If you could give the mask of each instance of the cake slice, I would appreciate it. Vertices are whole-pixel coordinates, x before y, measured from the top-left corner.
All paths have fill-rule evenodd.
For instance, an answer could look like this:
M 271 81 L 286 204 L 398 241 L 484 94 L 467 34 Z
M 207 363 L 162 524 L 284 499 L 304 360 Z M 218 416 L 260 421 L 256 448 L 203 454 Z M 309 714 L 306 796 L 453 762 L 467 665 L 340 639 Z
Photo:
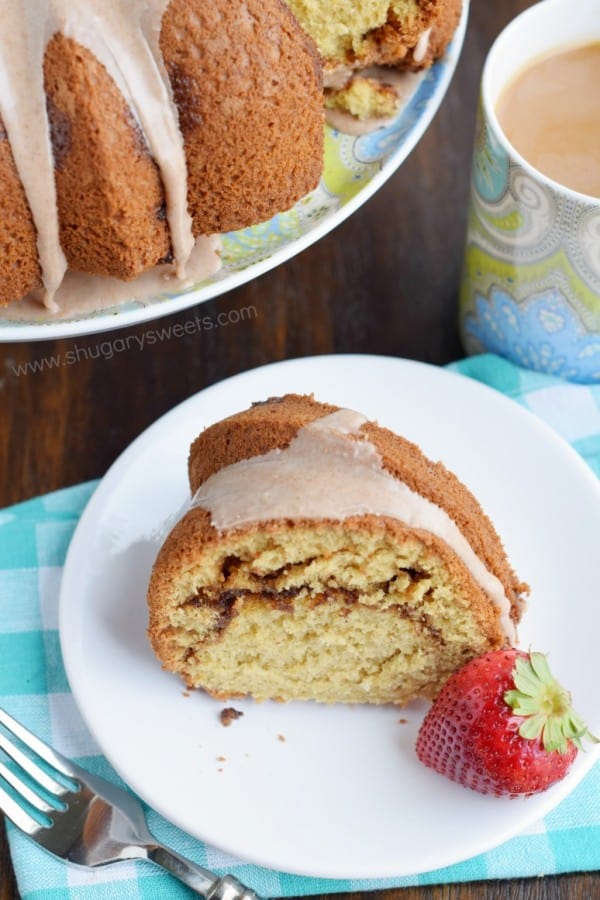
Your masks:
M 148 585 L 149 635 L 154 650 L 166 669 L 179 674 L 189 688 L 201 688 L 219 699 L 248 695 L 258 699 L 405 704 L 418 697 L 433 698 L 449 675 L 468 659 L 514 643 L 526 589 L 513 572 L 494 527 L 468 489 L 441 464 L 429 461 L 417 446 L 355 413 L 302 396 L 289 395 L 261 403 L 207 428 L 191 446 L 189 464 L 192 504 L 161 547 Z

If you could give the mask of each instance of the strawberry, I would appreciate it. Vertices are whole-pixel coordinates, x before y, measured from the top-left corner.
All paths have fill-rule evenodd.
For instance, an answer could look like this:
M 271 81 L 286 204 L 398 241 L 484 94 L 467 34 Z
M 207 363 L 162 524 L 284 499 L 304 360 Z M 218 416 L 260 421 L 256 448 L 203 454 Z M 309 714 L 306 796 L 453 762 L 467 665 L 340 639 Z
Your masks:
M 451 779 L 480 793 L 514 797 L 527 796 L 544 790 L 564 777 L 582 745 L 580 740 L 585 736 L 594 741 L 585 724 L 572 708 L 570 695 L 552 676 L 545 656 L 541 653 L 508 649 L 491 652 L 468 663 L 449 678 L 432 704 L 419 730 L 416 746 L 417 755 L 423 763 Z

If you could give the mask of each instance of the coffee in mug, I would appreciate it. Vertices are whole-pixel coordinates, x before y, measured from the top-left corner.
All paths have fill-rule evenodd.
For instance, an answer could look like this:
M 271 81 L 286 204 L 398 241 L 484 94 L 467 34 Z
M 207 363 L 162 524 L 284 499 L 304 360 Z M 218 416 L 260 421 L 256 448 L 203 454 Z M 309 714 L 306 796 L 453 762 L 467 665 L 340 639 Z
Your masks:
M 532 63 L 514 77 L 501 93 L 496 106 L 498 122 L 512 146 L 534 167 L 553 180 L 577 192 L 600 198 L 600 41 L 554 52 Z
M 597 129 L 600 106 L 597 69 L 600 52 L 600 0 L 544 0 L 531 6 L 504 29 L 490 50 L 484 66 L 475 139 L 468 222 L 460 295 L 460 333 L 466 353 L 494 352 L 528 368 L 578 382 L 600 383 L 600 197 L 595 172 L 600 162 L 600 141 L 592 136 L 591 161 L 587 131 Z M 583 119 L 583 128 L 575 127 L 572 116 Z M 534 136 L 528 147 L 521 143 L 531 132 Z

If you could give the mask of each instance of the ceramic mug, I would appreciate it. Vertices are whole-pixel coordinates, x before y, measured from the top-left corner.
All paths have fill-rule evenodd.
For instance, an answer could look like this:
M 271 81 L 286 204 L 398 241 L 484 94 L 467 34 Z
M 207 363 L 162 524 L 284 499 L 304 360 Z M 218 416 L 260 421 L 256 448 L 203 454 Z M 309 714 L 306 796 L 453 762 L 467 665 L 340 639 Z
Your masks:
M 495 352 L 525 367 L 581 382 L 600 383 L 600 200 L 568 189 L 537 171 L 512 147 L 500 127 L 495 110 L 499 96 L 508 83 L 531 62 L 551 51 L 600 42 L 600 0 L 543 0 L 519 15 L 497 38 L 488 55 L 483 72 L 472 171 L 469 217 L 460 298 L 460 321 L 463 344 L 467 353 Z

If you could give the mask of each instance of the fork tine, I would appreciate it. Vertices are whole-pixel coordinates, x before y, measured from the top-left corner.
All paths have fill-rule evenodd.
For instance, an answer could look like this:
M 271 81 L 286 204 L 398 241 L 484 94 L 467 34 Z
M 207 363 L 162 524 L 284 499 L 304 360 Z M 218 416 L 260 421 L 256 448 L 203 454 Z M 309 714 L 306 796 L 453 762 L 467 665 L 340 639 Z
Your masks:
M 19 828 L 29 835 L 34 835 L 39 828 L 39 825 L 29 813 L 24 809 L 0 786 L 0 811 Z
M 50 804 L 31 789 L 16 773 L 0 762 L 0 776 L 9 784 L 30 804 L 41 812 L 45 813 L 56 812 L 56 807 Z
M 50 793 L 58 797 L 69 792 L 69 789 L 62 783 L 51 776 L 19 748 L 6 739 L 4 735 L 0 734 L 0 748 L 10 757 L 41 786 Z
M 26 727 L 16 720 L 0 706 L 0 722 L 6 729 L 10 731 L 41 758 L 50 765 L 67 777 L 72 779 L 77 777 L 74 765 L 64 756 L 46 744 L 39 738 L 28 730 Z
M 73 772 L 66 759 L 48 746 L 0 708 L 0 723 L 26 746 L 62 775 L 71 780 L 71 787 L 67 787 L 61 782 L 50 775 L 11 741 L 7 736 L 0 732 L 0 748 L 17 763 L 20 767 L 49 792 L 57 796 L 65 794 L 71 789 L 74 778 Z

